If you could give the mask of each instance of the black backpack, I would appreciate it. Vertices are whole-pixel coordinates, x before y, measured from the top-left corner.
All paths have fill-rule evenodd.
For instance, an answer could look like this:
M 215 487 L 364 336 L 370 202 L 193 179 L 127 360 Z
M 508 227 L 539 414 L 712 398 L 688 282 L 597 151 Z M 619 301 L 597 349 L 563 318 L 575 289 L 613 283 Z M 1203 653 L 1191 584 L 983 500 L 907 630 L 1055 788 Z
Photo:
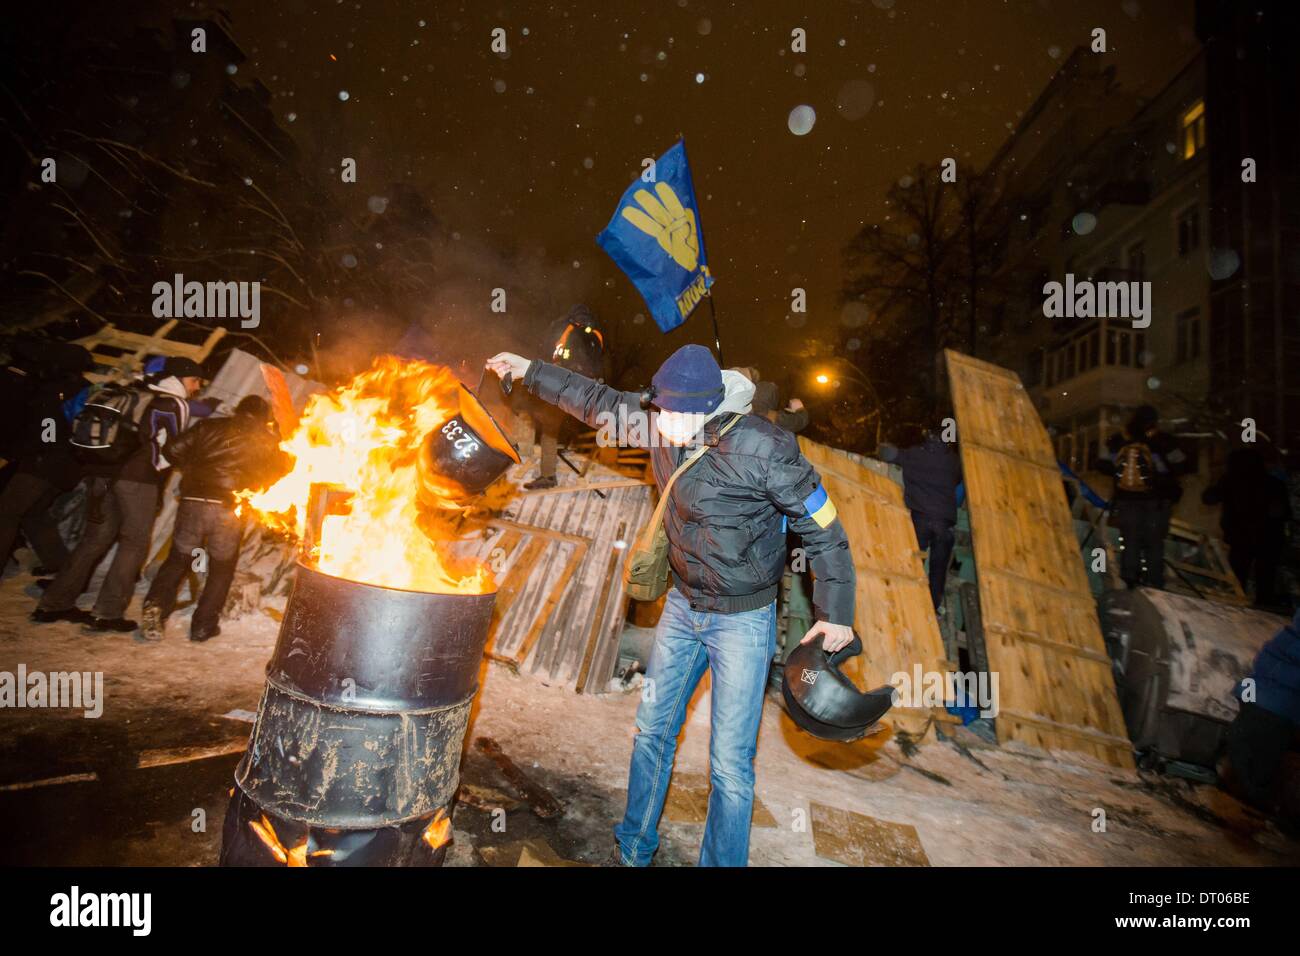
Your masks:
M 123 385 L 109 385 L 92 394 L 73 421 L 70 444 L 78 458 L 87 463 L 119 463 L 141 446 L 140 422 L 153 396 L 139 388 Z

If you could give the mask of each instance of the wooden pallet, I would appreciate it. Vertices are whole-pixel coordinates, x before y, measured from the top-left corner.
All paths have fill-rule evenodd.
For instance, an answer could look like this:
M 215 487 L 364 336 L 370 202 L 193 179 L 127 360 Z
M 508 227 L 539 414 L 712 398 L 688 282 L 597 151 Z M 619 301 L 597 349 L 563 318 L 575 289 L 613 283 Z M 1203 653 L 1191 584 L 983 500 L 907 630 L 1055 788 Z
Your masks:
M 1196 549 L 1195 562 L 1166 559 L 1165 566 L 1173 572 L 1166 575 L 1166 589 L 1231 604 L 1248 606 L 1251 602 L 1231 568 L 1221 540 L 1179 519 L 1171 520 L 1167 540 L 1189 545 Z
M 90 352 L 97 368 L 84 376 L 89 380 L 98 383 L 124 380 L 140 370 L 149 355 L 188 357 L 201 364 L 227 332 L 224 327 L 214 327 L 202 343 L 196 344 L 177 341 L 167 337 L 178 326 L 178 320 L 173 319 L 163 323 L 151 336 L 119 329 L 111 323 L 76 341 Z M 112 354 L 104 349 L 120 350 L 120 354 Z
M 562 467 L 556 476 L 560 483 L 556 488 L 518 494 L 489 526 L 489 535 L 477 548 L 477 556 L 498 567 L 496 613 L 489 639 L 488 656 L 520 672 L 585 693 L 603 693 L 618 661 L 618 645 L 627 608 L 621 573 L 627 542 L 647 519 L 652 508 L 651 488 L 643 482 L 626 479 L 610 468 L 574 457 L 585 477 Z M 526 462 L 512 470 L 518 478 L 530 473 Z

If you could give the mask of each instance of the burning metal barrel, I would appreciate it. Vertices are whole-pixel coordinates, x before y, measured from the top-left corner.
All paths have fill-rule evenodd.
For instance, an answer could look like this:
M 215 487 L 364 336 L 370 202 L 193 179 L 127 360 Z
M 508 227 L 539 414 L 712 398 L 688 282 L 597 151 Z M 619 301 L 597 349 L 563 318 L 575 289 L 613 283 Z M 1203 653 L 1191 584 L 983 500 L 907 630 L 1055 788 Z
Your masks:
M 221 865 L 384 866 L 441 865 L 450 836 L 452 801 L 458 784 L 461 749 L 478 680 L 495 594 L 430 593 L 395 589 L 338 578 L 300 563 L 272 658 L 249 748 L 238 766 L 223 833 Z

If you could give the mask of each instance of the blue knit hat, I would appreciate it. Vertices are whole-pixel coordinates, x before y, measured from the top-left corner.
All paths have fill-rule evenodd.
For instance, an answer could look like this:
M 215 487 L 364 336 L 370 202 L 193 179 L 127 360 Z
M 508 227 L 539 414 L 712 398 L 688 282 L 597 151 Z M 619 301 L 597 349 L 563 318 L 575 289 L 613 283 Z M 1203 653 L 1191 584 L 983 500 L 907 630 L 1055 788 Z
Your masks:
M 652 379 L 654 389 L 653 404 L 664 410 L 678 412 L 708 413 L 714 411 L 722 402 L 725 392 L 720 368 L 710 350 L 703 346 L 691 344 L 681 347 L 663 363 Z

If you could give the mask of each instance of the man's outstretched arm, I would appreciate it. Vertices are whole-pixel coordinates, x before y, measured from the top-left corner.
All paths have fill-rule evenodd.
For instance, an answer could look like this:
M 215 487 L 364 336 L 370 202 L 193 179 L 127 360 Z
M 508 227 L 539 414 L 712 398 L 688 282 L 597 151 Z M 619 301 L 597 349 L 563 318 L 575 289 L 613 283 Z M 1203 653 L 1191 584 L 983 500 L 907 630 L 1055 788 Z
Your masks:
M 640 398 L 636 393 L 622 392 L 567 369 L 538 360 L 529 360 L 513 353 L 502 352 L 487 360 L 486 366 L 501 377 L 510 374 L 538 398 L 555 405 L 594 428 L 608 429 L 620 445 L 650 447 L 649 412 L 640 409 Z M 632 423 L 640 421 L 640 427 L 628 427 Z

